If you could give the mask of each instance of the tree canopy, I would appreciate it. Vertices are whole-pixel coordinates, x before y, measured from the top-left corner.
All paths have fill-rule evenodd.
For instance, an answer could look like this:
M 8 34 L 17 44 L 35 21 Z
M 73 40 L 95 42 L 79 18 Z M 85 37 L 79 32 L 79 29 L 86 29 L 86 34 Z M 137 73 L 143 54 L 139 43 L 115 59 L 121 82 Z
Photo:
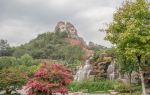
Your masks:
M 7 41 L 8 40 L 5 40 L 1 39 L 0 42 L 0 56 L 11 56 L 12 52 L 12 50 L 9 45 Z
M 127 1 L 118 9 L 116 13 L 114 13 L 113 19 L 112 23 L 109 24 L 107 29 L 106 30 L 106 40 L 108 40 L 113 44 L 114 44 L 118 53 L 118 54 L 123 55 L 123 56 L 126 60 L 126 62 L 122 64 L 126 64 L 129 65 L 125 68 L 128 69 L 127 67 L 133 66 L 135 66 L 130 63 L 138 63 L 139 69 L 140 70 L 142 70 L 142 63 L 146 63 L 146 56 L 150 56 L 150 5 L 148 1 L 144 0 L 136 0 L 134 1 Z M 143 89 L 143 94 L 145 95 L 144 86 L 144 82 L 142 74 L 141 73 L 141 78 Z M 136 60 L 136 62 L 131 62 L 131 60 Z M 123 60 L 122 57 L 121 59 Z
M 123 50 L 125 54 L 132 57 L 134 56 L 138 57 L 142 55 L 145 55 L 150 54 L 150 9 L 149 4 L 147 1 L 143 0 L 137 0 L 134 2 L 129 2 L 124 3 L 122 7 L 120 7 L 114 15 L 113 22 L 109 25 L 106 33 L 107 33 L 106 39 L 110 41 L 111 42 L 116 45 L 117 49 L 121 50 L 121 51 Z

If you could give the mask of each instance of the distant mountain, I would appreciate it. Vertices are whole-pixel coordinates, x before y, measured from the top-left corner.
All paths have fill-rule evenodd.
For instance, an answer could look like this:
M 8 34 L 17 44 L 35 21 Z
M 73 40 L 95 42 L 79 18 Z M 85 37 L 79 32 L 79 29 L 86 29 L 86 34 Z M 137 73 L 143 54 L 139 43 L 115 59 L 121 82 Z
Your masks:
M 84 42 L 83 38 L 79 37 L 77 31 L 73 25 L 71 23 L 67 22 L 58 22 L 55 28 L 54 32 L 49 32 L 41 34 L 40 34 L 34 39 L 33 39 L 29 42 L 20 46 L 16 47 L 14 51 L 13 56 L 18 57 L 19 57 L 27 53 L 28 54 L 32 56 L 33 58 L 40 59 L 53 59 L 68 60 L 66 61 L 72 60 L 70 61 L 78 60 L 82 60 L 88 56 L 90 56 L 93 52 L 91 49 L 90 51 L 88 45 L 86 45 L 85 40 Z
M 78 34 L 77 30 L 74 26 L 74 25 L 69 22 L 59 21 L 61 22 L 58 22 L 55 28 L 55 32 L 65 32 L 69 35 L 65 38 L 66 41 L 72 45 L 76 46 L 80 46 L 84 51 L 86 56 L 87 57 L 91 56 L 93 54 L 93 50 L 90 50 L 89 46 L 87 45 L 83 38 L 78 36 Z
M 66 41 L 73 45 L 78 45 L 85 48 L 88 48 L 88 45 L 87 47 L 85 40 L 84 42 L 83 38 L 79 37 L 78 34 L 77 30 L 74 26 L 74 25 L 69 22 L 65 22 L 62 21 L 58 22 L 55 28 L 55 32 L 65 32 L 69 35 L 66 37 Z
M 45 33 L 38 35 L 38 37 L 30 41 L 30 42 L 15 48 L 15 52 L 13 54 L 14 56 L 19 57 L 27 53 L 28 54 L 32 56 L 33 58 L 40 59 L 55 59 L 70 60 L 79 59 L 79 60 L 83 58 L 84 54 L 84 52 L 81 47 L 77 46 L 73 46 L 68 43 L 65 41 L 65 37 L 67 36 L 66 32 L 60 32 L 62 33 L 56 32 L 49 32 Z
M 87 45 L 83 38 L 78 36 L 78 34 L 77 30 L 74 26 L 74 25 L 69 22 L 65 22 L 62 21 L 58 22 L 55 28 L 54 32 L 49 32 L 41 34 L 38 35 L 37 38 L 33 39 L 29 42 L 23 45 L 16 47 L 14 51 L 13 56 L 18 57 L 19 57 L 27 53 L 28 54 L 32 56 L 33 58 L 40 59 L 53 59 L 69 60 L 82 60 L 92 55 L 95 52 L 92 50 L 98 50 L 106 48 L 106 47 L 99 45 L 96 44 L 92 42 L 89 43 L 89 45 Z

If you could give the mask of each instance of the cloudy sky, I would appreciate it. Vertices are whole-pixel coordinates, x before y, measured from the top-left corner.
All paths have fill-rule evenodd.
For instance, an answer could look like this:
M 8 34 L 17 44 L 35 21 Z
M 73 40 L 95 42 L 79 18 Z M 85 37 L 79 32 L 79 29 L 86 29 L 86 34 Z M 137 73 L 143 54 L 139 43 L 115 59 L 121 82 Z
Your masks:
M 104 40 L 105 33 L 103 32 L 99 32 L 98 30 L 103 27 L 104 27 L 106 23 L 108 23 L 112 21 L 112 16 L 116 9 L 121 5 L 124 0 L 0 0 L 0 39 L 5 39 L 13 46 L 19 45 L 27 42 L 36 37 L 37 35 L 38 34 L 49 31 L 53 31 L 55 26 L 58 21 L 68 21 L 75 25 L 78 31 L 78 34 L 86 40 L 84 41 L 92 41 L 98 44 L 99 44 L 110 47 L 111 45 L 110 43 Z

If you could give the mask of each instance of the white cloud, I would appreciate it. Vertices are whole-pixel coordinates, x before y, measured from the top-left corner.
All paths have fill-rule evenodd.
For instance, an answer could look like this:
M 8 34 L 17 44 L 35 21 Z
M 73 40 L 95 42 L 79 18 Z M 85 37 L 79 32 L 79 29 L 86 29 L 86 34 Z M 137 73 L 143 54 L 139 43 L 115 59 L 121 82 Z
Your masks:
M 69 21 L 74 24 L 78 31 L 79 35 L 83 37 L 86 41 L 92 41 L 105 46 L 110 46 L 110 43 L 109 43 L 105 41 L 104 40 L 105 33 L 99 32 L 98 30 L 104 26 L 104 23 L 109 23 L 112 19 L 112 14 L 121 3 L 124 0 L 10 0 L 0 0 L 0 7 L 1 5 L 0 12 L 0 38 L 7 39 L 10 43 L 12 45 L 19 45 L 28 41 L 34 38 L 40 33 L 46 32 L 49 31 L 53 31 L 55 26 L 57 22 L 61 20 L 65 20 Z
M 48 31 L 48 28 L 46 27 L 41 27 L 39 23 L 39 25 L 37 24 L 33 25 L 27 22 L 12 20 L 14 19 L 9 19 L 7 20 L 1 25 L 0 26 L 1 31 L 0 36 L 3 39 L 7 39 L 11 44 L 11 45 L 15 46 L 16 45 L 22 44 L 29 41 L 30 40 L 36 37 L 36 35 L 45 31 Z
M 103 18 L 108 15 L 112 15 L 112 13 L 116 10 L 114 8 L 110 7 L 98 7 L 94 8 L 87 10 L 83 12 L 78 15 L 77 16 L 89 18 L 102 18 L 103 16 Z

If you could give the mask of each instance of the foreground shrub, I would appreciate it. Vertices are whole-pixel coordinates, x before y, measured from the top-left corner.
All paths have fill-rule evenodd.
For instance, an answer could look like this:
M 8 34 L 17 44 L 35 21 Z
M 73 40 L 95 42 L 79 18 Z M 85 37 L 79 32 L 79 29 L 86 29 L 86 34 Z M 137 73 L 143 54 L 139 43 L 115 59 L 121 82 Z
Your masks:
M 16 68 L 12 67 L 8 67 L 10 68 L 5 68 L 1 70 L 0 71 L 0 90 L 6 90 L 6 94 L 9 94 L 10 95 L 12 91 L 16 91 L 16 90 L 21 88 L 25 83 L 27 79 L 27 77 L 26 73 L 20 71 Z
M 68 93 L 67 86 L 69 85 L 73 78 L 72 79 L 72 75 L 70 71 L 63 66 L 65 65 L 59 64 L 49 64 L 43 63 L 40 67 L 35 73 L 33 78 L 28 81 L 26 86 L 27 94 L 28 95 L 52 95 L 52 93 L 61 93 L 63 94 Z
M 114 88 L 114 86 L 112 86 L 118 82 L 106 80 L 101 80 L 99 81 L 86 81 L 76 82 L 72 82 L 69 87 L 70 91 L 74 92 L 77 91 L 81 91 L 88 90 L 88 92 L 103 91 L 107 92 L 109 90 L 113 90 Z
M 123 93 L 129 93 L 130 91 L 130 84 L 124 83 L 122 83 L 118 82 L 118 83 L 114 85 L 115 92 L 116 91 Z M 132 92 L 141 91 L 141 86 L 139 85 L 131 85 L 132 88 L 131 89 Z
M 94 92 L 98 91 L 107 92 L 110 90 L 114 90 L 122 93 L 126 93 L 130 91 L 130 85 L 126 83 L 127 84 L 120 82 L 116 81 L 104 80 L 100 80 L 96 81 L 85 81 L 75 82 L 77 81 L 72 82 L 69 86 L 69 90 L 73 92 L 81 91 L 85 92 L 83 91 L 90 92 Z M 139 91 L 141 90 L 141 86 L 137 85 L 132 85 L 132 91 L 134 92 Z
M 37 69 L 38 67 L 39 69 L 39 62 L 38 61 L 34 59 L 30 56 L 27 54 L 23 55 L 21 58 L 9 57 L 0 57 L 0 70 L 6 68 L 6 69 L 12 67 L 16 68 L 23 72 L 26 72 L 28 76 L 28 77 L 32 77 L 34 74 L 34 73 Z
M 22 86 L 25 85 L 26 80 L 30 77 L 33 77 L 34 73 L 37 69 L 38 67 L 39 69 L 39 65 L 37 61 L 33 59 L 32 58 L 32 57 L 26 54 L 27 55 L 22 56 L 21 58 L 9 57 L 0 57 L 0 90 L 6 90 L 6 93 L 9 95 L 10 95 L 11 92 L 16 90 L 17 89 L 21 89 Z
M 116 91 L 121 92 L 130 92 L 130 85 L 128 84 L 123 83 L 119 83 L 115 85 L 114 88 Z

